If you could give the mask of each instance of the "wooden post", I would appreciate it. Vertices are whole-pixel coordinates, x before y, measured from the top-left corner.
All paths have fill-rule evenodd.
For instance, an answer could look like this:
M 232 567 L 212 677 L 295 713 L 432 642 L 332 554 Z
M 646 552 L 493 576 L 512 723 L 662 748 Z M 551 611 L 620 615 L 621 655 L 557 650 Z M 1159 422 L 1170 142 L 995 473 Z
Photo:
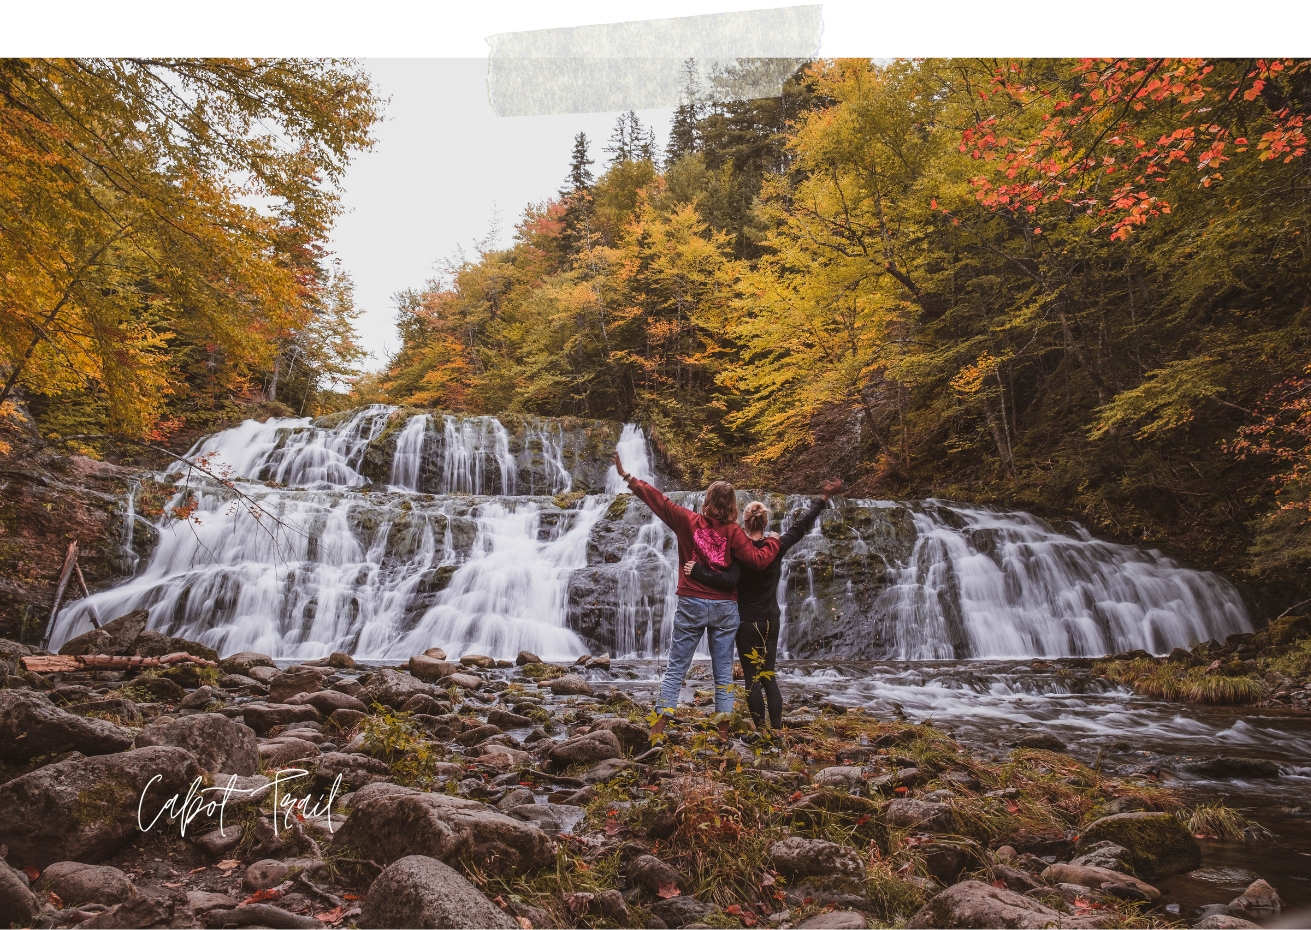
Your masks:
M 47 648 L 52 632 L 55 619 L 57 615 L 71 574 L 76 561 L 78 550 L 78 545 L 75 539 L 69 545 L 55 592 L 51 613 L 40 646 L 43 650 Z
M 75 557 L 74 564 L 74 569 L 79 583 L 84 595 L 88 600 L 91 596 L 78 562 Z M 88 603 L 87 607 L 89 611 L 92 624 L 95 629 L 100 629 L 102 625 L 99 617 L 94 605 Z

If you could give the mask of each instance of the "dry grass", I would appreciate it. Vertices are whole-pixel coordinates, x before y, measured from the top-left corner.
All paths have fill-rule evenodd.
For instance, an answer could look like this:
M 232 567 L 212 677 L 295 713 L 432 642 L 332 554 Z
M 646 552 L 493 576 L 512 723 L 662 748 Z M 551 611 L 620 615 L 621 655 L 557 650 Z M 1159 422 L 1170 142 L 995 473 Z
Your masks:
M 1137 693 L 1162 700 L 1227 705 L 1255 703 L 1265 697 L 1266 687 L 1257 679 L 1251 676 L 1208 673 L 1204 668 L 1188 668 L 1178 664 L 1149 659 L 1136 659 L 1131 661 L 1101 662 L 1093 666 L 1093 674 L 1126 685 Z
M 1272 834 L 1265 828 L 1225 805 L 1222 801 L 1201 804 L 1189 811 L 1179 810 L 1176 815 L 1192 834 L 1196 836 L 1231 841 L 1254 841 L 1272 838 Z

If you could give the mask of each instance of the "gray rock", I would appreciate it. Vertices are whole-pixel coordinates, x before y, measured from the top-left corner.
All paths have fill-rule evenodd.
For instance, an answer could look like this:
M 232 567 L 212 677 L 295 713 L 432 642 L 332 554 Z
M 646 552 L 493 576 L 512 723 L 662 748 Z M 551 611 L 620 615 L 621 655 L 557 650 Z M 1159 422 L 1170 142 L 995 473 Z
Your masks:
M 555 696 L 581 695 L 589 695 L 593 693 L 590 685 L 581 675 L 573 674 L 569 674 L 556 678 L 549 682 L 548 687 Z
M 1204 760 L 1184 766 L 1185 771 L 1209 778 L 1220 779 L 1241 779 L 1252 778 L 1265 779 L 1278 778 L 1280 774 L 1280 766 L 1272 760 L 1223 757 Z
M 53 862 L 72 860 L 93 863 L 101 861 L 140 835 L 137 823 L 138 803 L 146 791 L 140 810 L 147 824 L 174 794 L 186 794 L 187 786 L 202 773 L 192 753 L 177 747 L 147 747 L 109 755 L 72 759 L 48 765 L 0 785 L 0 842 L 9 847 L 9 862 L 43 868 Z
M 466 667 L 488 669 L 496 667 L 496 663 L 495 659 L 489 656 L 477 654 L 468 654 L 461 657 L 459 661 L 461 665 Z
M 323 754 L 316 760 L 314 772 L 316 781 L 322 785 L 331 784 L 339 775 L 344 786 L 357 789 L 386 778 L 390 773 L 390 768 L 385 762 L 361 753 L 327 752 Z
M 917 828 L 927 832 L 953 834 L 959 832 L 955 816 L 950 806 L 940 803 L 904 798 L 890 801 L 884 808 L 884 814 L 888 823 L 893 826 L 907 828 Z
M 516 787 L 508 790 L 505 794 L 495 805 L 499 810 L 506 811 L 517 806 L 535 804 L 536 800 L 532 791 L 522 787 Z
M 1111 842 L 1128 850 L 1128 862 L 1133 874 L 1148 881 L 1195 869 L 1201 864 L 1201 852 L 1198 843 L 1177 818 L 1168 813 L 1130 812 L 1112 815 L 1097 820 L 1084 830 L 1080 839 L 1080 849 L 1089 849 L 1101 842 Z
M 1128 873 L 1130 869 L 1127 863 L 1129 857 L 1128 850 L 1111 842 L 1101 842 L 1089 848 L 1082 854 L 1070 861 L 1072 865 L 1091 866 L 1115 871 Z
M 1096 928 L 1113 926 L 1115 918 L 1104 916 L 1077 918 L 1066 915 L 1033 899 L 1011 890 L 998 888 L 978 880 L 968 880 L 955 885 L 938 894 L 912 916 L 907 926 L 911 930 L 928 930 L 932 928 L 1012 928 L 1026 930 L 1058 926 L 1064 928 Z
M 714 906 L 690 896 L 680 896 L 672 898 L 658 900 L 650 906 L 649 910 L 669 927 L 679 928 L 699 922 L 716 910 Z
M 1022 737 L 1012 742 L 1012 746 L 1019 748 L 1035 749 L 1058 752 L 1065 752 L 1066 744 L 1056 737 L 1047 733 L 1041 733 Z
M 26 927 L 32 926 L 40 910 L 37 899 L 28 886 L 24 876 L 0 860 L 0 925 Z
M 294 706 L 307 704 L 314 707 L 327 717 L 338 710 L 350 710 L 363 713 L 367 713 L 368 708 L 357 698 L 339 691 L 331 690 L 322 690 L 296 695 L 288 699 L 286 703 Z
M 602 916 L 612 921 L 621 927 L 630 925 L 632 916 L 622 893 L 616 889 L 609 889 L 598 894 L 593 902 L 593 908 Z M 535 928 L 538 923 L 534 923 Z
M 287 671 L 275 675 L 269 683 L 269 703 L 286 703 L 288 699 L 302 693 L 312 693 L 322 690 L 324 675 L 320 670 L 303 668 L 295 672 Z
M 657 895 L 662 887 L 674 886 L 681 891 L 689 887 L 685 877 L 673 867 L 653 855 L 642 855 L 635 858 L 627 864 L 626 872 L 631 883 L 652 895 Z
M 847 787 L 863 785 L 863 770 L 861 766 L 830 766 L 819 771 L 812 777 L 812 781 L 815 785 L 834 787 Z
M 316 744 L 307 740 L 286 736 L 260 742 L 258 746 L 260 760 L 266 771 L 289 766 L 292 762 L 301 762 L 319 756 L 320 752 Z
M 608 730 L 598 730 L 556 743 L 551 744 L 546 751 L 545 759 L 558 770 L 577 765 L 590 765 L 607 759 L 622 758 L 622 752 L 618 739 L 614 733 Z
M 183 699 L 179 704 L 179 708 L 191 709 L 194 708 L 202 708 L 217 699 L 217 695 L 213 687 L 206 685 L 197 689 Z
M 648 729 L 625 718 L 617 717 L 597 720 L 592 723 L 592 731 L 607 730 L 615 734 L 623 751 L 627 753 L 638 753 L 646 750 L 651 747 Z
M 99 866 L 73 861 L 51 863 L 40 875 L 37 886 L 42 891 L 54 891 L 66 906 L 96 903 L 108 906 L 124 902 L 138 892 L 124 872 L 111 866 Z
M 372 707 L 374 702 L 397 709 L 401 708 L 409 697 L 416 693 L 433 694 L 432 687 L 411 675 L 390 669 L 380 669 L 372 674 L 367 684 L 357 696 L 367 707 Z M 445 695 L 434 695 L 441 697 Z
M 153 722 L 137 734 L 135 744 L 138 748 L 154 746 L 172 746 L 188 750 L 204 770 L 210 773 L 226 773 L 244 776 L 252 775 L 258 770 L 259 757 L 257 740 L 251 729 L 222 714 L 206 713 Z
M 517 930 L 518 924 L 491 902 L 460 874 L 442 862 L 428 856 L 410 855 L 397 860 L 386 868 L 370 886 L 358 923 L 361 928 L 505 928 Z
M 142 888 L 137 894 L 76 926 L 85 930 L 129 930 L 133 928 L 160 927 L 184 928 L 196 926 L 196 921 L 186 893 L 180 889 L 156 888 Z
M 349 818 L 336 834 L 335 844 L 356 849 L 361 856 L 386 864 L 408 855 L 422 855 L 446 861 L 465 855 L 479 867 L 498 874 L 538 869 L 554 861 L 555 846 L 542 830 L 475 801 L 439 794 L 423 793 L 382 783 L 368 786 L 355 793 Z
M 21 764 L 36 756 L 75 751 L 90 755 L 120 752 L 132 746 L 132 735 L 130 731 L 103 720 L 84 718 L 60 709 L 44 695 L 34 691 L 7 689 L 0 691 L 0 760 Z
M 222 659 L 219 663 L 219 668 L 224 672 L 231 674 L 249 675 L 250 670 L 256 667 L 263 667 L 274 668 L 274 661 L 269 655 L 253 652 L 240 652 Z
M 836 875 L 859 876 L 864 874 L 864 862 L 854 850 L 826 840 L 796 836 L 790 836 L 770 846 L 769 855 L 774 865 L 781 872 L 795 877 Z
M 271 665 L 266 666 L 262 665 L 253 666 L 246 672 L 247 676 L 255 680 L 266 688 L 280 672 L 279 669 Z
M 325 732 L 345 733 L 354 729 L 368 716 L 364 712 L 346 709 L 341 709 L 332 712 L 325 722 Z
M 453 709 L 451 703 L 428 694 L 414 694 L 407 699 L 401 709 L 405 711 L 432 716 L 443 716 L 451 713 Z
M 1094 889 L 1107 888 L 1108 893 L 1113 893 L 1107 886 L 1119 886 L 1136 895 L 1136 899 L 1154 904 L 1160 901 L 1161 893 L 1157 888 L 1124 873 L 1093 866 L 1057 863 L 1044 870 L 1041 875 L 1042 879 L 1050 883 L 1074 883 Z M 1120 893 L 1115 896 L 1128 899 L 1130 894 Z
M 192 843 L 212 858 L 218 858 L 232 851 L 240 842 L 244 834 L 243 825 L 227 823 L 225 817 L 225 822 L 221 828 L 192 838 Z
M 542 664 L 541 658 L 529 651 L 523 650 L 518 653 L 515 662 L 516 666 L 522 666 L 530 664 Z
M 188 901 L 194 913 L 201 914 L 219 908 L 231 909 L 238 905 L 238 900 L 228 895 L 219 893 L 202 891 L 189 891 L 187 895 Z
M 289 872 L 289 867 L 281 861 L 273 859 L 265 859 L 256 862 L 247 867 L 243 875 L 242 886 L 244 890 L 251 892 L 274 887 L 280 884 Z
M 87 632 L 64 643 L 59 650 L 59 654 L 67 656 L 94 655 L 128 655 L 133 643 L 144 630 L 149 620 L 149 613 L 145 610 L 137 610 L 108 622 L 98 629 Z
M 504 810 L 507 814 L 521 820 L 535 823 L 541 830 L 548 834 L 568 833 L 586 815 L 582 807 L 566 804 L 547 803 L 539 804 L 533 803 L 520 805 Z
M 216 909 L 209 912 L 207 916 L 207 925 L 213 927 L 263 927 L 275 930 L 313 930 L 326 926 L 315 918 L 298 914 L 273 905 L 262 903 L 244 904 L 230 910 Z
M 1258 912 L 1277 913 L 1282 910 L 1283 902 L 1275 889 L 1263 879 L 1259 879 L 1249 885 L 1242 895 L 1230 902 L 1229 906 L 1250 912 Z
M 438 683 L 443 687 L 449 687 L 453 686 L 468 691 L 476 691 L 482 688 L 483 680 L 476 675 L 460 672 L 456 672 L 442 678 Z
M 459 672 L 459 666 L 455 663 L 426 656 L 421 655 L 412 657 L 409 661 L 408 667 L 411 674 L 422 681 L 433 682 Z
M 525 728 L 533 725 L 533 719 L 499 708 L 495 708 L 487 713 L 487 723 L 503 729 Z
M 276 726 L 283 726 L 293 723 L 312 721 L 317 722 L 322 720 L 322 714 L 312 705 L 293 705 L 253 702 L 242 706 L 243 718 L 247 726 L 260 735 L 266 734 Z
M 1261 925 L 1247 920 L 1229 915 L 1219 914 L 1214 914 L 1203 918 L 1192 925 L 1196 930 L 1247 930 L 1247 928 L 1255 928 L 1260 930 Z
M 798 924 L 799 930 L 864 930 L 868 926 L 868 922 L 862 913 L 854 911 L 835 910 L 830 912 L 818 914 Z

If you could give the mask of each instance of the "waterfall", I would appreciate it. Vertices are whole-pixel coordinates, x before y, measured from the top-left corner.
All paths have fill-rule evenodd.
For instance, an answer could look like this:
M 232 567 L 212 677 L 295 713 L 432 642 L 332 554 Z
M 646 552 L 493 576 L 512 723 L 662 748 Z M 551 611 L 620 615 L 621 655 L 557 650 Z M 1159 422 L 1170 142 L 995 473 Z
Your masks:
M 668 653 L 678 571 L 675 536 L 627 491 L 608 461 L 615 448 L 631 473 L 666 488 L 643 430 L 633 424 L 474 416 L 416 414 L 400 423 L 397 408 L 375 405 L 322 418 L 286 418 L 247 422 L 201 440 L 188 456 L 205 470 L 175 464 L 160 477 L 175 482 L 175 495 L 154 525 L 155 546 L 130 579 L 63 608 L 51 636 L 55 647 L 88 629 L 91 606 L 106 620 L 139 608 L 150 611 L 150 629 L 204 643 L 224 654 L 249 649 L 288 659 L 314 658 L 343 650 L 363 659 L 399 660 L 430 647 L 511 658 L 522 648 L 555 660 L 591 651 L 635 656 Z M 1138 647 L 1156 653 L 1252 628 L 1238 591 L 1220 576 L 1184 568 L 1156 552 L 1097 540 L 1079 529 L 1061 531 L 1033 516 L 940 501 L 904 502 L 845 500 L 830 508 L 785 559 L 778 594 L 785 656 L 923 660 L 1104 654 Z M 809 505 L 807 498 L 763 494 L 781 531 Z M 136 507 L 128 497 L 122 545 L 130 550 Z M 670 491 L 676 502 L 695 510 L 700 494 Z M 560 492 L 577 488 L 588 493 L 561 499 Z

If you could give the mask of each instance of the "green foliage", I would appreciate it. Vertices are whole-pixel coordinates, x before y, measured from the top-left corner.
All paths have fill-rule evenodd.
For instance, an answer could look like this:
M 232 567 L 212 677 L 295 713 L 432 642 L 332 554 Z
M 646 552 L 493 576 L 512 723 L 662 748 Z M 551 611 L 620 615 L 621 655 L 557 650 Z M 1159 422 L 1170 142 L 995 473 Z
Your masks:
M 1274 838 L 1268 830 L 1234 810 L 1225 806 L 1223 801 L 1201 803 L 1189 811 L 1180 809 L 1175 815 L 1187 829 L 1190 834 L 1223 840 L 1252 841 L 1268 840 Z
M 368 753 L 388 763 L 391 767 L 391 777 L 395 783 L 411 787 L 430 788 L 436 777 L 435 764 L 441 760 L 433 744 L 424 738 L 409 712 L 393 711 L 375 702 L 372 715 L 363 721 L 360 730 Z

